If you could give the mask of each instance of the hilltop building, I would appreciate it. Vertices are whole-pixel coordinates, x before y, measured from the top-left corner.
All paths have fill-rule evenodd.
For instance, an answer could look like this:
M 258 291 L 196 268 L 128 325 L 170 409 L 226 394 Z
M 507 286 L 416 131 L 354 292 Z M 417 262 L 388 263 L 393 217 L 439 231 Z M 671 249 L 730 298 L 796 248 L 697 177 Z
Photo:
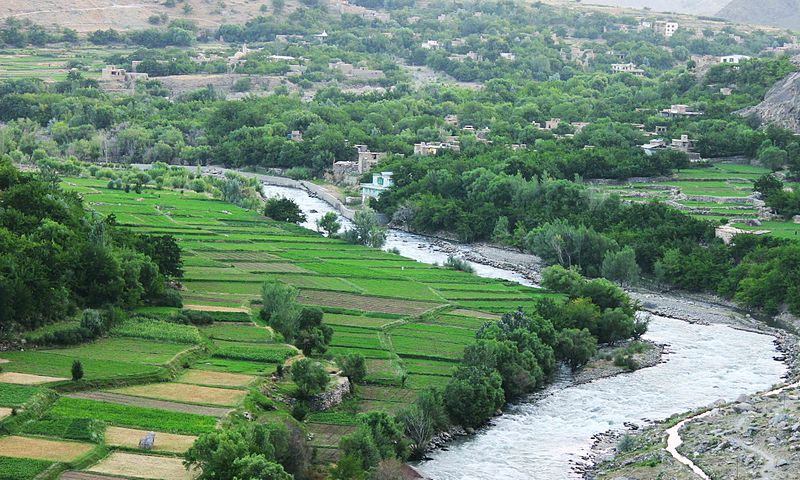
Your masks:
M 645 71 L 632 63 L 628 63 L 622 64 L 618 63 L 616 64 L 612 64 L 611 69 L 613 73 L 629 73 L 634 75 L 640 77 L 644 76 Z
M 672 37 L 679 28 L 679 24 L 675 22 L 663 21 L 657 21 L 653 23 L 653 30 L 658 34 L 668 38 Z

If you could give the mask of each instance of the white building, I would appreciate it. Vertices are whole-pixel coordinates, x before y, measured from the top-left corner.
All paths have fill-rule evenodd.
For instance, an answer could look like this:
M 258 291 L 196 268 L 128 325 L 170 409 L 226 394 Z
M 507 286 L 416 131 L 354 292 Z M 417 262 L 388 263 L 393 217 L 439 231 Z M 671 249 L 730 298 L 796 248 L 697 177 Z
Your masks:
M 679 24 L 675 22 L 663 21 L 658 21 L 653 23 L 653 29 L 656 33 L 668 38 L 672 37 L 679 28 Z
M 362 183 L 361 186 L 362 202 L 365 202 L 367 198 L 377 198 L 385 191 L 389 189 L 393 185 L 392 172 L 373 173 L 371 183 Z
M 718 63 L 725 64 L 738 64 L 743 61 L 751 59 L 751 56 L 741 55 L 730 55 L 726 56 L 721 56 Z
M 612 64 L 611 69 L 613 73 L 629 73 L 635 76 L 644 76 L 645 71 L 632 63 L 626 63 L 622 64 L 618 63 L 616 64 Z

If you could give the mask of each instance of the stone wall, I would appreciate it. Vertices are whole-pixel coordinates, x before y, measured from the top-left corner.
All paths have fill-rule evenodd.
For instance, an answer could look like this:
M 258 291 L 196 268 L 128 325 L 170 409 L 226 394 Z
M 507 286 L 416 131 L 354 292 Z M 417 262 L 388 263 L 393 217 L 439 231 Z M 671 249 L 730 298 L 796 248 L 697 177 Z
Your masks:
M 310 406 L 312 410 L 317 411 L 327 410 L 340 404 L 350 392 L 350 383 L 348 378 L 335 375 L 332 378 L 332 385 L 324 392 L 314 396 L 310 400 Z

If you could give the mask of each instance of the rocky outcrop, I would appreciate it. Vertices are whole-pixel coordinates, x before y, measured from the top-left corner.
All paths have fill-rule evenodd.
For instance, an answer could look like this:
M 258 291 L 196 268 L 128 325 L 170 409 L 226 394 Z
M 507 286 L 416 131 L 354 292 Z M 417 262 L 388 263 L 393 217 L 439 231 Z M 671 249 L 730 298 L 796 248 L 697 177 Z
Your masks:
M 757 115 L 765 123 L 774 124 L 800 133 L 800 72 L 794 72 L 777 83 L 770 89 L 761 103 L 757 105 L 737 112 L 742 116 Z
M 350 392 L 351 386 L 348 378 L 335 375 L 332 379 L 331 386 L 324 392 L 314 396 L 310 400 L 310 408 L 315 411 L 327 410 L 340 404 Z
M 800 28 L 800 0 L 761 0 L 757 1 L 749 0 L 733 0 L 718 12 L 717 16 L 730 20 L 744 23 L 769 25 L 786 28 Z

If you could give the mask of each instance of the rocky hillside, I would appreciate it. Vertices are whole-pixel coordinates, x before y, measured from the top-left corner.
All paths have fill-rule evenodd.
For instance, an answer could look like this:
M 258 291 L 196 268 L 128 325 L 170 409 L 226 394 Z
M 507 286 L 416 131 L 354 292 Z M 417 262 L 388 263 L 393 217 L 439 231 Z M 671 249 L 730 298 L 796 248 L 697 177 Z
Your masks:
M 243 23 L 247 20 L 263 14 L 262 5 L 266 7 L 266 14 L 272 11 L 271 1 L 235 0 L 217 1 L 203 0 L 186 0 L 169 8 L 164 0 L 30 0 L 0 0 L 0 22 L 9 18 L 28 19 L 43 25 L 55 24 L 82 32 L 111 28 L 122 30 L 140 29 L 154 26 L 147 22 L 150 16 L 163 14 L 167 15 L 168 20 L 183 18 L 194 20 L 200 27 L 212 28 L 223 23 Z M 284 10 L 287 14 L 298 6 L 297 0 L 285 1 L 286 6 Z
M 737 112 L 746 116 L 753 114 L 758 115 L 764 123 L 769 123 L 778 125 L 800 133 L 800 72 L 794 72 L 779 82 L 770 89 L 761 103 L 753 107 Z
M 714 14 L 727 4 L 729 0 L 707 0 L 703 1 L 691 0 L 587 0 L 583 3 L 642 9 L 648 9 L 659 12 L 672 12 L 699 15 L 710 15 Z
M 717 16 L 738 22 L 768 25 L 786 28 L 800 28 L 800 0 L 733 0 L 718 12 Z

